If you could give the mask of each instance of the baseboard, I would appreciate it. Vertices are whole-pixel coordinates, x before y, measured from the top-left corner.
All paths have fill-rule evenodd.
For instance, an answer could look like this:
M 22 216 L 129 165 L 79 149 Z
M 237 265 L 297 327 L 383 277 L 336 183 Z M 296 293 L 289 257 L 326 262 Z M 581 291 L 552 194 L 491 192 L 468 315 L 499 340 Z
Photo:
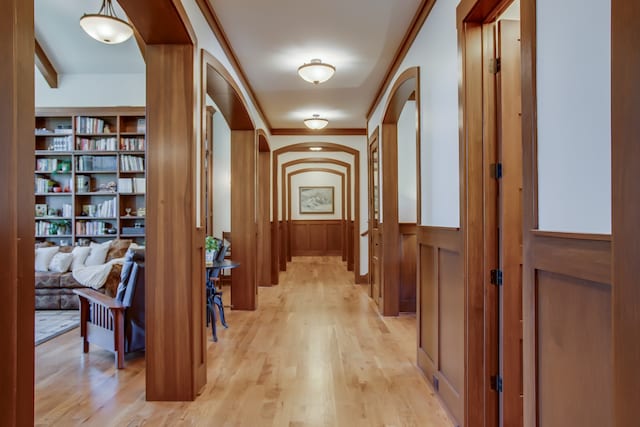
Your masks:
M 357 276 L 356 279 L 356 283 L 359 284 L 367 284 L 368 282 L 368 273 L 366 274 Z

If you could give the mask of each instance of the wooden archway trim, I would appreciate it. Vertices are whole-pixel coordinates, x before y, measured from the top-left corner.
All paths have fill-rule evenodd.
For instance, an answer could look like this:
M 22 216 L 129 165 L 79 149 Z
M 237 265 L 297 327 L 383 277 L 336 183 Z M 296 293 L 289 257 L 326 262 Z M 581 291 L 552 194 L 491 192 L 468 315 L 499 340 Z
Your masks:
M 401 73 L 393 86 L 384 111 L 382 127 L 382 140 L 381 155 L 383 160 L 382 191 L 382 260 L 384 267 L 382 275 L 382 299 L 381 310 L 383 315 L 388 316 L 398 315 L 400 307 L 399 292 L 401 252 L 399 235 L 398 192 L 398 150 L 397 123 L 406 102 L 414 97 L 416 104 L 416 186 L 417 224 L 421 221 L 420 120 L 420 67 L 411 67 Z
M 360 154 L 358 150 L 345 145 L 328 142 L 304 142 L 285 146 L 273 151 L 272 158 L 272 186 L 273 190 L 272 205 L 272 255 L 271 284 L 278 284 L 279 270 L 286 270 L 286 264 L 280 255 L 280 240 L 278 210 L 278 195 L 277 166 L 280 155 L 289 152 L 300 152 L 309 151 L 309 147 L 322 147 L 324 152 L 344 152 L 353 155 L 354 161 L 354 179 L 356 192 L 359 192 L 360 180 Z M 354 219 L 356 226 L 354 229 L 354 236 L 356 235 L 354 247 L 354 271 L 356 283 L 363 283 L 364 278 L 360 274 L 360 244 L 359 235 L 360 213 L 360 205 L 359 200 L 356 200 L 354 208 Z
M 345 168 L 347 176 L 347 193 L 349 196 L 347 199 L 347 211 L 346 215 L 347 227 L 347 231 L 351 226 L 351 222 L 354 221 L 353 226 L 355 230 L 355 222 L 352 216 L 352 206 L 358 198 L 359 193 L 359 189 L 354 187 L 352 192 L 351 164 L 350 163 L 331 158 L 309 157 L 286 162 L 281 165 L 281 188 L 284 193 L 287 187 L 286 172 L 288 168 L 300 164 L 333 164 Z M 343 256 L 346 258 L 348 271 L 353 271 L 355 261 L 354 254 L 355 236 L 351 235 L 351 239 L 347 234 L 345 239 L 346 245 L 346 250 Z M 287 210 L 286 205 L 287 200 L 284 196 L 281 201 L 281 210 L 283 214 L 283 221 L 285 225 L 283 229 L 284 238 L 285 242 L 290 242 L 288 236 L 290 225 L 290 215 L 285 218 L 284 214 Z M 286 245 L 285 252 L 287 261 L 291 261 L 291 253 L 289 249 L 290 245 Z
M 271 150 L 270 145 L 268 140 L 268 136 L 264 129 L 259 129 L 255 132 L 257 132 L 258 142 L 258 148 L 259 152 L 270 152 Z
M 154 2 L 153 7 L 149 7 L 148 3 L 135 0 L 122 0 L 118 2 L 144 41 L 146 45 L 177 44 L 192 44 L 196 41 L 195 32 L 189 23 L 188 17 L 180 1 L 172 0 L 162 0 Z
M 292 177 L 302 174 L 307 173 L 317 172 L 333 174 L 341 177 L 342 206 L 341 213 L 341 246 L 344 249 L 348 239 L 348 229 L 345 218 L 345 206 L 347 201 L 345 173 L 329 168 L 306 168 L 294 171 L 287 174 L 287 190 L 286 195 L 287 203 L 287 217 L 291 220 L 292 213 L 291 198 L 291 187 Z M 286 238 L 287 238 L 287 253 L 290 257 L 292 250 L 292 243 L 291 238 L 292 234 L 291 230 L 288 230 Z

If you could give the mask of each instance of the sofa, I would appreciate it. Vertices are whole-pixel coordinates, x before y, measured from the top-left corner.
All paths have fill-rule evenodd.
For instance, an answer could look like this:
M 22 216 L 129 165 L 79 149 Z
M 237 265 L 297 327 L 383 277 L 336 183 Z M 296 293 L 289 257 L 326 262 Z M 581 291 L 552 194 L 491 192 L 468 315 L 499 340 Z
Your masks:
M 79 308 L 79 303 L 77 295 L 73 293 L 74 289 L 86 288 L 75 280 L 71 271 L 55 272 L 57 271 L 35 271 L 35 310 L 70 310 Z M 121 265 L 116 263 L 112 265 L 111 269 L 104 285 L 97 291 L 111 297 L 115 296 L 118 285 L 120 281 Z M 115 239 L 111 243 L 106 256 L 105 263 L 114 259 L 123 257 L 132 242 L 126 239 Z M 59 253 L 71 252 L 73 248 L 69 247 L 59 247 Z M 49 243 L 38 243 L 36 249 L 44 247 L 54 247 Z

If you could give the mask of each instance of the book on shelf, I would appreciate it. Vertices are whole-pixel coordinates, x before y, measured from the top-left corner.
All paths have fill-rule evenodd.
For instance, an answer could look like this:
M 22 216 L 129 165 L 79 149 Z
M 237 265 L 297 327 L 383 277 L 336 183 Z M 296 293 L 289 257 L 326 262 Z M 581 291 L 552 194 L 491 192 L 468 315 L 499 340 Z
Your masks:
M 105 123 L 103 119 L 91 117 L 79 116 L 76 119 L 76 133 L 101 133 L 105 132 Z
M 137 132 L 140 133 L 145 133 L 146 131 L 146 118 L 138 118 L 137 121 Z
M 121 193 L 133 193 L 133 186 L 132 179 L 130 178 L 119 178 L 118 181 L 118 191 Z
M 117 150 L 117 137 L 108 137 L 106 138 L 76 138 L 76 149 L 82 151 L 113 151 Z
M 120 144 L 120 150 L 127 151 L 145 151 L 145 137 L 122 137 Z
M 146 193 L 146 178 L 133 178 L 133 188 L 135 193 L 139 193 L 143 194 Z
M 144 171 L 144 158 L 140 156 L 124 155 L 120 155 L 120 169 L 125 172 L 132 171 Z

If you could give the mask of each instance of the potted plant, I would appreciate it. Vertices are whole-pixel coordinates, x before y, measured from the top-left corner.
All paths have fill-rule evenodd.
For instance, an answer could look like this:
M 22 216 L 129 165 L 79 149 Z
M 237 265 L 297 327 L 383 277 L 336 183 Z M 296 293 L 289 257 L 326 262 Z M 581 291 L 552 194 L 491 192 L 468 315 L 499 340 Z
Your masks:
M 205 255 L 206 253 L 205 260 L 208 264 L 209 263 L 213 262 L 214 256 L 214 255 L 219 248 L 219 241 L 212 236 L 206 236 L 205 241 Z

